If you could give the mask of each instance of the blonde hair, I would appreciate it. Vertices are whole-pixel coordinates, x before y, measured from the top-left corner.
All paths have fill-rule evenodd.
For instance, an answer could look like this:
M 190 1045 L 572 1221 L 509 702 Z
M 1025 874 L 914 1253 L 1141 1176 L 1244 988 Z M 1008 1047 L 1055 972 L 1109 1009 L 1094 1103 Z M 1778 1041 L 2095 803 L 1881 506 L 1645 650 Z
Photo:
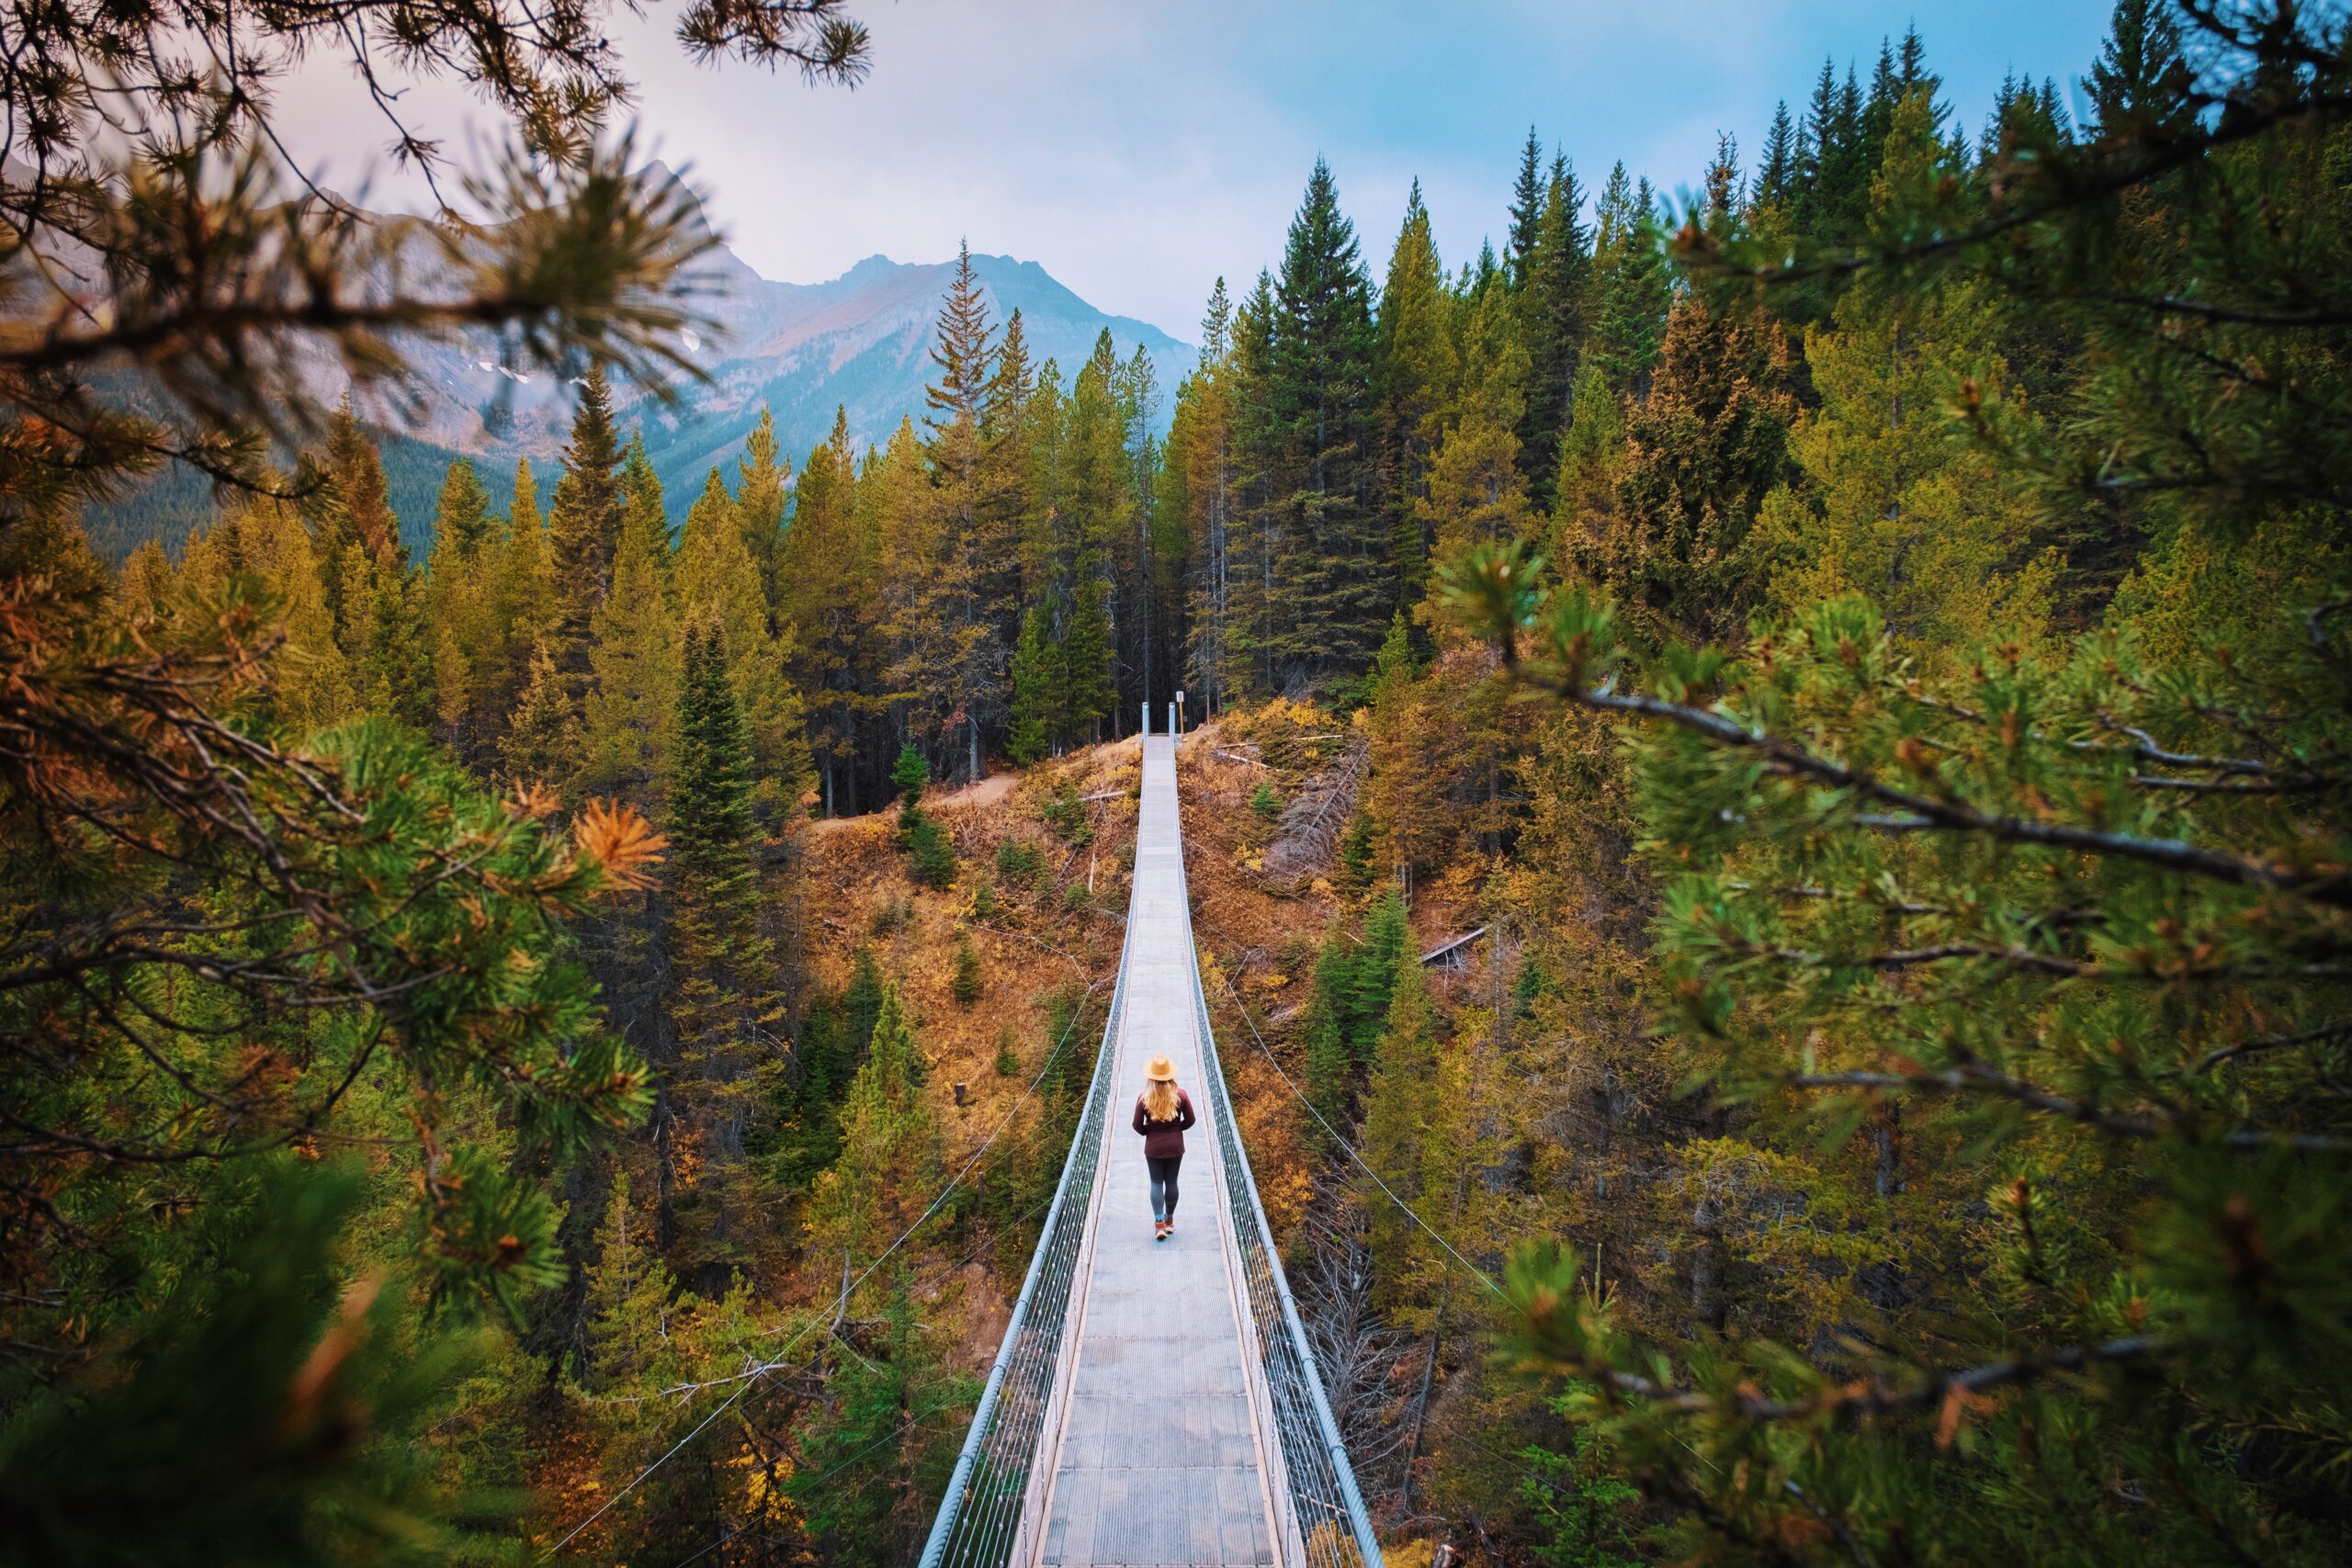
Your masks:
M 1178 1119 L 1179 1089 L 1173 1079 L 1155 1079 L 1148 1082 L 1144 1096 L 1144 1107 L 1148 1119 L 1153 1122 L 1172 1122 Z

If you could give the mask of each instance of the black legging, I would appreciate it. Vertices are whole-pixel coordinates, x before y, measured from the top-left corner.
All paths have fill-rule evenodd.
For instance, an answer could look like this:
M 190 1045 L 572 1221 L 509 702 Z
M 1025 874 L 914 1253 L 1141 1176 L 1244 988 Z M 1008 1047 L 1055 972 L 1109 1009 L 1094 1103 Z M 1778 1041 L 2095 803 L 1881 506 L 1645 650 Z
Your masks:
M 1156 1220 L 1172 1221 L 1178 1201 L 1178 1173 L 1182 1155 L 1166 1157 L 1147 1156 L 1150 1180 L 1151 1199 Z

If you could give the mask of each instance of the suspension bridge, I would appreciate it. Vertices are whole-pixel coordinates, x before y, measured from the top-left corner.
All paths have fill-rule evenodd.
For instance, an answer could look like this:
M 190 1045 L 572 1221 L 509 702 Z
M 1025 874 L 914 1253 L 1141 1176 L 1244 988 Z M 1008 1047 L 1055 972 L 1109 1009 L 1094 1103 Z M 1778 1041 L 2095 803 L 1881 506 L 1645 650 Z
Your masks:
M 1033 1259 L 921 1561 L 922 1568 L 1034 1568 L 1067 1564 L 1378 1568 L 1380 1554 L 1263 1212 L 1226 1088 L 1194 954 L 1179 816 L 1173 733 L 1153 734 L 1144 710 L 1142 798 L 1125 943 L 1103 1038 L 1077 1131 Z M 1188 1139 L 1178 1226 L 1168 1242 L 1153 1241 L 1142 1143 L 1128 1123 L 1146 1063 L 1159 1054 L 1170 1056 L 1200 1119 Z

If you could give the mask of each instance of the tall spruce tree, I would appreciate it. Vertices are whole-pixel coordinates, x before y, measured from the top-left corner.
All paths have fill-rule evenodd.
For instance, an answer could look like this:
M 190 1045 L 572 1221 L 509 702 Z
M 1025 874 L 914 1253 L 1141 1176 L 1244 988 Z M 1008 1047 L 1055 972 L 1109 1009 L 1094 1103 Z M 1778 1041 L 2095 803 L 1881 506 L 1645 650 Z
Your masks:
M 937 557 L 922 592 L 922 614 L 939 622 L 935 642 L 945 661 L 935 676 L 944 707 L 938 722 L 958 728 L 966 777 L 979 778 L 985 768 L 985 730 L 1001 720 L 1005 699 L 1006 632 L 989 592 L 989 581 L 1007 562 L 1009 539 L 1000 533 L 1005 515 L 991 501 L 983 420 L 996 362 L 996 347 L 985 295 L 966 243 L 960 243 L 957 264 L 937 317 L 932 357 L 941 375 L 927 386 L 924 453 L 934 491 Z
M 1510 287 L 1521 288 L 1533 272 L 1532 260 L 1538 243 L 1538 231 L 1547 192 L 1544 174 L 1544 147 L 1536 128 L 1531 125 L 1521 156 L 1512 198 L 1509 207 L 1510 226 L 1506 242 L 1505 277 Z
M 880 678 L 887 656 L 883 644 L 879 540 L 871 526 L 873 508 L 861 504 L 844 409 L 838 409 L 831 435 L 811 449 L 794 491 L 792 517 L 780 550 L 783 622 L 794 634 L 789 671 L 808 708 L 808 729 L 825 815 L 858 807 L 861 750 L 886 700 Z
M 1200 364 L 1180 388 L 1169 438 L 1169 493 L 1186 521 L 1189 583 L 1188 682 L 1203 717 L 1224 711 L 1234 604 L 1233 586 L 1238 453 L 1235 414 L 1233 348 L 1234 310 L 1222 276 L 1214 287 L 1202 323 L 1203 344 Z
M 591 615 L 586 692 L 582 702 L 584 751 L 579 783 L 584 790 L 616 795 L 650 809 L 659 805 L 667 774 L 680 703 L 680 615 L 673 599 L 666 519 L 657 504 L 628 507 L 616 545 L 612 589 Z
M 689 625 L 684 636 L 674 761 L 665 819 L 672 850 L 672 1013 L 681 1050 L 675 1096 L 700 1145 L 679 1201 L 682 1253 L 702 1290 L 722 1293 L 732 1270 L 746 1262 L 752 1209 L 744 1145 L 767 1094 L 763 1077 L 785 1053 L 786 1000 L 772 942 L 763 929 L 758 823 L 752 807 L 753 760 L 750 728 L 718 626 Z
M 569 674 L 586 671 L 591 619 L 610 589 L 616 545 L 620 532 L 625 502 L 619 468 L 624 457 L 612 416 L 609 387 L 601 365 L 592 365 L 583 382 L 548 514 L 548 531 L 559 615 L 549 640 L 559 665 Z
M 784 577 L 786 513 L 793 473 L 789 461 L 781 453 L 771 410 L 764 404 L 738 460 L 738 479 L 735 495 L 736 516 L 747 548 L 757 569 L 772 636 L 784 636 L 789 620 L 783 608 L 788 595 Z
M 1647 180 L 1631 181 L 1622 162 L 1614 166 L 1598 205 L 1600 253 L 1595 265 L 1592 321 L 1586 352 L 1617 390 L 1639 392 L 1662 344 L 1671 286 L 1655 220 L 1654 200 Z
M 1380 432 L 1378 490 L 1390 513 L 1388 553 L 1395 583 L 1395 606 L 1407 609 L 1420 600 L 1430 545 L 1417 509 L 1458 373 L 1450 325 L 1454 313 L 1418 178 L 1413 184 L 1380 296 L 1373 358 L 1373 372 Z
M 1588 236 L 1580 218 L 1584 196 L 1566 158 L 1555 157 L 1546 185 L 1527 273 L 1520 290 L 1520 339 L 1527 360 L 1518 428 L 1519 465 L 1533 504 L 1548 511 L 1556 477 L 1560 439 L 1566 429 L 1571 389 L 1579 366 L 1586 331 L 1591 265 Z
M 2082 84 L 2101 136 L 2177 129 L 2181 122 L 2190 77 L 2174 0 L 2117 0 L 2111 15 L 2109 38 Z
M 1318 158 L 1290 230 L 1274 299 L 1267 413 L 1271 419 L 1281 534 L 1272 570 L 1273 602 L 1266 630 L 1278 684 L 1326 688 L 1358 677 L 1369 664 L 1394 605 L 1393 568 L 1374 488 L 1371 290 L 1351 223 L 1340 209 L 1336 182 L 1327 163 Z

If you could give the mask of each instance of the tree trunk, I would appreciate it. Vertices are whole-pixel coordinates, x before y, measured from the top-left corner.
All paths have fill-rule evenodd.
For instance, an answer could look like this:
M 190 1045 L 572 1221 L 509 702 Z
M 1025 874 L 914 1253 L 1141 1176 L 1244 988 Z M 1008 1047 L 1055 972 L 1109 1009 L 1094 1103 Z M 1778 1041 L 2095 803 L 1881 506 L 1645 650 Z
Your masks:
M 1702 1323 L 1719 1332 L 1724 1327 L 1727 1313 L 1723 1282 L 1724 1265 L 1723 1232 L 1724 1215 L 1720 1205 L 1712 1196 L 1702 1197 L 1694 1211 L 1690 1225 L 1699 1237 L 1691 1266 L 1690 1298 L 1693 1314 Z

